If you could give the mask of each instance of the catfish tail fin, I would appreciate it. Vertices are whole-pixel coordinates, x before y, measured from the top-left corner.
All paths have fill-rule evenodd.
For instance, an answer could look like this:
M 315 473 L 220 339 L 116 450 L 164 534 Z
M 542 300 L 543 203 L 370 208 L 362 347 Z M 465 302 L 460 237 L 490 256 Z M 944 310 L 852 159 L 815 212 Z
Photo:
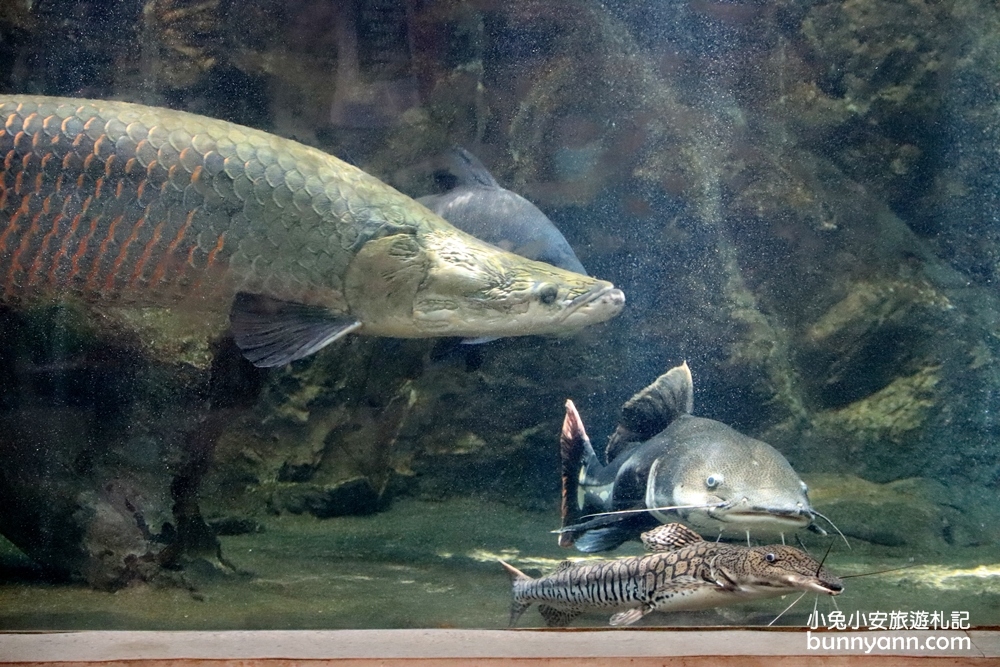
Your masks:
M 582 420 L 572 401 L 567 399 L 565 415 L 560 438 L 561 472 L 562 483 L 561 516 L 563 528 L 577 523 L 581 515 L 581 504 L 579 500 L 579 489 L 581 470 L 587 473 L 591 472 L 591 467 L 600 465 L 589 438 L 586 433 Z M 559 545 L 563 547 L 573 546 L 576 535 L 572 532 L 560 532 L 559 537 Z

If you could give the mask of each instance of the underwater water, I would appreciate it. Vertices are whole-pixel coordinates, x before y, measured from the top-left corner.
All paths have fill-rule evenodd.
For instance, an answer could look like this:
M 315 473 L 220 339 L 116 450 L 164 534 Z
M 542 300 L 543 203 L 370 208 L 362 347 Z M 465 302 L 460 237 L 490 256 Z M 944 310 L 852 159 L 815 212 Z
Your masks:
M 555 545 L 551 516 L 474 500 L 455 500 L 444 502 L 404 501 L 378 517 L 322 521 L 284 516 L 265 521 L 262 532 L 221 539 L 226 555 L 241 572 L 225 574 L 205 570 L 188 573 L 184 586 L 132 587 L 113 592 L 95 591 L 79 584 L 47 583 L 6 544 L 2 562 L 6 582 L 0 589 L 0 628 L 7 630 L 48 629 L 266 629 L 409 628 L 502 628 L 508 626 L 510 583 L 497 562 L 498 557 L 535 574 L 553 569 L 567 554 Z M 838 609 L 845 614 L 898 611 L 941 612 L 949 622 L 953 611 L 965 612 L 976 625 L 991 623 L 1000 599 L 1000 565 L 992 548 L 965 549 L 935 557 L 900 548 L 854 546 L 851 551 L 835 543 L 825 565 L 840 576 L 902 567 L 906 570 L 846 580 L 845 591 L 835 598 L 807 593 L 789 612 L 777 617 L 799 594 L 712 610 L 651 614 L 640 625 L 671 626 L 770 625 L 808 626 L 813 610 L 825 614 Z M 575 627 L 604 627 L 610 614 L 596 610 L 573 622 Z M 545 627 L 542 617 L 530 609 L 516 627 Z M 809 539 L 813 551 L 824 549 L 829 540 Z M 640 553 L 636 546 L 615 555 Z
M 744 579 L 780 577 L 765 564 L 725 572 L 708 559 L 670 580 L 703 591 L 746 587 L 750 601 L 646 615 L 638 625 L 803 625 L 843 613 L 1000 626 L 1000 223 L 998 219 L 1000 10 L 983 0 L 918 5 L 900 0 L 644 1 L 536 0 L 508 4 L 447 0 L 7 0 L 0 7 L 0 631 L 92 629 L 507 627 L 513 593 L 499 558 L 535 577 L 557 572 L 560 561 L 644 555 L 638 535 L 660 523 L 680 521 L 737 556 L 784 537 L 805 563 L 792 593 L 767 600 Z M 584 604 L 574 626 L 605 626 L 612 614 Z M 825 586 L 819 562 L 845 586 L 837 596 L 801 591 Z M 516 627 L 545 625 L 536 603 Z

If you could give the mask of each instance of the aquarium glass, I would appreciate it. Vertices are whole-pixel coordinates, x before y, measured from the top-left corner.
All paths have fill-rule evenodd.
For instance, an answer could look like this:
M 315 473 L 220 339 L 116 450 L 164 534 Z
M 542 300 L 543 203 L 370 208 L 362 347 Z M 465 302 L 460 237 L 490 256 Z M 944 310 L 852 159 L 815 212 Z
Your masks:
M 1000 626 L 1000 10 L 985 0 L 525 0 L 1 0 L 0 25 L 0 630 L 470 628 L 609 625 L 933 629 Z M 667 544 L 648 552 L 639 535 L 674 521 Z

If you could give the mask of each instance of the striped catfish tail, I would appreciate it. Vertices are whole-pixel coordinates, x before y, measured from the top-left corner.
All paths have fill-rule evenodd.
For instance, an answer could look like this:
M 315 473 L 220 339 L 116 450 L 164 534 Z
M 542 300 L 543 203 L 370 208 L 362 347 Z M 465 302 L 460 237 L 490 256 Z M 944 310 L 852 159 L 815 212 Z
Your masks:
M 518 584 L 522 582 L 531 582 L 533 578 L 525 574 L 515 567 L 502 560 L 497 561 L 502 565 L 510 578 L 512 593 L 512 599 L 510 613 L 509 627 L 513 627 L 522 614 L 529 608 L 532 603 L 521 601 L 518 589 Z

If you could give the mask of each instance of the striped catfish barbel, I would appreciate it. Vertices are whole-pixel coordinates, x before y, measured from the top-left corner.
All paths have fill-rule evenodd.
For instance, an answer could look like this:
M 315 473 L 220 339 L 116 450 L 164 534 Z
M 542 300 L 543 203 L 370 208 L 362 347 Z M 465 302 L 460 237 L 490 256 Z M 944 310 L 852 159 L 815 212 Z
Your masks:
M 78 298 L 96 307 L 175 306 L 210 313 L 230 313 L 231 330 L 244 355 L 258 366 L 277 366 L 308 355 L 348 333 L 400 337 L 459 336 L 473 338 L 559 333 L 607 320 L 622 310 L 625 295 L 609 283 L 510 254 L 456 229 L 418 203 L 362 171 L 319 150 L 257 130 L 188 113 L 121 102 L 33 96 L 0 96 L 0 301 L 17 305 L 50 298 Z
M 610 619 L 610 625 L 630 625 L 651 612 L 699 610 L 784 595 L 794 591 L 812 591 L 836 596 L 844 589 L 841 580 L 832 575 L 810 556 L 798 549 L 783 545 L 750 547 L 734 544 L 704 541 L 697 533 L 679 523 L 670 523 L 643 533 L 642 540 L 651 554 L 600 561 L 565 561 L 551 574 L 538 578 L 531 578 L 507 563 L 500 561 L 511 579 L 513 600 L 511 606 L 510 623 L 511 627 L 531 604 L 539 602 L 539 611 L 549 626 L 565 626 L 585 610 L 602 608 L 617 611 Z

